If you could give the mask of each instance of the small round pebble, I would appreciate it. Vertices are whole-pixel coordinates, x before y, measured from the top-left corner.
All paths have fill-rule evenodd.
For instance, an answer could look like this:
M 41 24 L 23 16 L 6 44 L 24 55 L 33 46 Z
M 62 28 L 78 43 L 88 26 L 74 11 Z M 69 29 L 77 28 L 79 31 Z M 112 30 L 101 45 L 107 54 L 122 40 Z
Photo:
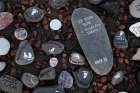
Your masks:
M 61 29 L 62 25 L 61 21 L 58 19 L 54 19 L 50 21 L 50 28 L 53 30 L 57 30 Z
M 58 59 L 56 57 L 52 57 L 51 59 L 50 57 L 49 64 L 51 67 L 56 67 L 58 63 Z
M 27 38 L 28 34 L 26 29 L 24 28 L 20 28 L 16 29 L 14 33 L 15 37 L 19 40 L 25 40 Z
M 4 70 L 6 66 L 6 63 L 4 62 L 0 62 L 0 72 Z
M 0 38 L 0 45 L 1 43 L 0 48 L 0 55 L 4 55 L 8 54 L 8 53 L 10 49 L 10 45 L 9 41 L 5 38 Z

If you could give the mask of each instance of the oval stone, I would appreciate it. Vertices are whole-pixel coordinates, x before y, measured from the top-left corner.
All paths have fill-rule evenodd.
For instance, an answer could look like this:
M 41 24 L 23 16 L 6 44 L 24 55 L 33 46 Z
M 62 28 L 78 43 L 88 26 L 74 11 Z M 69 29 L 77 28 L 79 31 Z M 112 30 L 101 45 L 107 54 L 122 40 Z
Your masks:
M 4 70 L 6 66 L 6 63 L 4 62 L 0 62 L 0 72 Z
M 26 20 L 26 21 L 31 22 L 38 22 L 42 20 L 44 16 L 45 15 L 43 10 L 38 7 L 34 6 L 35 7 L 31 7 L 26 10 L 24 14 L 24 16 Z
M 0 45 L 1 43 L 0 48 L 0 56 L 8 54 L 8 53 L 10 49 L 10 42 L 5 38 L 0 38 Z
M 59 76 L 58 80 L 58 84 L 63 87 L 66 88 L 71 88 L 73 85 L 73 78 L 70 73 L 66 71 L 62 71 Z
M 56 67 L 58 63 L 58 59 L 56 57 L 52 57 L 51 59 L 50 57 L 49 64 L 51 67 Z
M 69 60 L 70 63 L 76 65 L 84 65 L 85 63 L 85 58 L 79 53 L 73 52 L 75 53 L 71 53 Z
M 54 8 L 58 9 L 65 6 L 68 2 L 68 0 L 49 0 L 49 4 Z
M 5 5 L 3 1 L 0 1 L 0 12 L 3 12 L 5 9 Z
M 107 74 L 111 71 L 113 63 L 113 55 L 112 50 L 108 36 L 106 29 L 103 23 L 99 17 L 92 11 L 86 8 L 77 8 L 79 9 L 75 9 L 72 15 L 71 19 L 74 30 L 78 39 L 80 45 L 84 53 L 87 60 L 91 67 L 97 74 L 101 75 L 105 75 Z
M 0 30 L 2 30 L 9 26 L 13 21 L 13 15 L 11 13 L 7 12 L 0 12 Z
M 21 41 L 21 43 L 20 43 L 16 53 L 16 58 L 15 59 L 17 64 L 20 65 L 27 65 L 33 63 L 33 62 L 35 58 L 34 52 L 30 44 L 30 42 L 29 44 L 27 40 L 23 40 L 25 41 Z
M 112 85 L 116 85 L 122 82 L 124 78 L 124 73 L 121 71 L 119 71 L 115 73 L 111 81 Z
M 89 70 L 85 68 L 80 68 L 80 69 L 75 72 L 74 71 L 74 76 L 78 86 L 82 88 L 88 88 L 89 87 L 91 82 L 93 78 L 93 74 L 92 71 Z
M 25 73 L 22 75 L 22 79 L 21 79 L 24 85 L 30 88 L 33 88 L 38 85 L 39 81 L 38 77 L 32 74 L 28 73 Z
M 132 32 L 136 37 L 140 37 L 140 22 L 136 22 L 138 23 L 132 24 L 129 28 L 130 32 Z
M 15 37 L 19 40 L 25 40 L 27 38 L 28 34 L 26 29 L 24 28 L 20 28 L 16 29 L 14 33 Z
M 64 45 L 62 43 L 55 41 L 49 41 L 45 43 L 42 45 L 42 50 L 48 54 L 48 55 L 53 54 L 58 54 L 62 53 L 64 49 Z

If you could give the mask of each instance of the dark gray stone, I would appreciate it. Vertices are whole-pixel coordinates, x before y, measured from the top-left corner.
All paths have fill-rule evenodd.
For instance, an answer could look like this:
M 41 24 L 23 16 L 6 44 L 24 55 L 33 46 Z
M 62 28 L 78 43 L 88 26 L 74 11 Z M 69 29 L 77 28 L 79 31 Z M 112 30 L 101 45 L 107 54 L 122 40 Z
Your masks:
M 62 53 L 64 49 L 64 45 L 62 43 L 55 41 L 49 41 L 45 43 L 42 45 L 42 50 L 46 52 L 48 55 L 53 54 L 58 54 Z
M 35 89 L 33 93 L 65 93 L 64 89 L 60 86 L 53 86 L 51 87 L 42 87 Z
M 23 40 L 25 41 L 21 41 L 21 43 L 20 43 L 16 54 L 16 58 L 15 59 L 17 64 L 20 65 L 26 65 L 30 64 L 34 61 L 35 57 L 33 50 L 30 44 L 30 42 L 29 44 L 27 40 Z
M 0 12 L 3 12 L 5 10 L 5 6 L 4 2 L 0 1 Z
M 42 70 L 41 71 L 39 75 L 39 79 L 42 80 L 52 80 L 56 78 L 56 73 L 55 68 L 51 67 L 47 67 L 49 68 L 46 68 Z
M 49 4 L 54 8 L 58 9 L 65 6 L 68 2 L 68 0 L 49 0 Z
M 122 31 L 118 31 L 120 32 L 117 32 L 114 38 L 113 42 L 115 47 L 118 48 L 127 48 L 128 46 L 128 41 L 127 41 L 125 33 Z
M 74 76 L 78 86 L 81 88 L 86 88 L 90 87 L 90 84 L 93 78 L 93 76 L 92 71 L 89 70 L 85 68 L 80 68 L 80 69 L 75 72 L 74 71 Z
M 0 77 L 0 90 L 5 91 L 3 92 L 14 93 L 22 93 L 23 84 L 18 80 L 15 78 L 11 76 L 7 75 L 4 75 Z
M 91 67 L 97 74 L 102 75 L 108 74 L 111 71 L 113 63 L 113 57 L 112 50 L 109 39 L 107 34 L 106 29 L 102 21 L 101 20 L 95 13 L 88 9 L 84 8 L 79 8 L 75 10 L 74 11 L 72 15 L 72 18 L 71 18 L 74 29 L 80 44 L 82 49 Z

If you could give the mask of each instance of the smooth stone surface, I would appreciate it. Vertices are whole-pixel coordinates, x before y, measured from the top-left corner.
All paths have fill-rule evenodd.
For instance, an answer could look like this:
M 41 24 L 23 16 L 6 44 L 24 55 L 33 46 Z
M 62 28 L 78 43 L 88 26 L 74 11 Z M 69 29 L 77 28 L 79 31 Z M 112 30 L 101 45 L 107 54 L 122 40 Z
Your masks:
M 68 0 L 49 0 L 49 4 L 54 8 L 58 9 L 65 6 L 68 2 Z
M 58 54 L 62 53 L 64 49 L 64 45 L 60 42 L 54 41 L 49 41 L 43 44 L 42 45 L 42 50 L 48 54 L 48 55 L 53 54 Z
M 93 12 L 91 10 L 84 8 L 79 8 L 75 10 L 74 11 L 71 18 L 72 24 L 73 26 L 77 37 L 83 51 L 91 67 L 97 74 L 101 75 L 105 75 L 109 73 L 111 71 L 113 63 L 113 58 L 112 49 L 110 43 L 105 26 L 104 25 L 100 18 Z
M 132 61 L 133 60 L 139 61 L 140 59 L 140 48 L 138 48 L 136 54 L 132 57 Z
M 51 59 L 50 57 L 49 64 L 51 67 L 56 67 L 58 64 L 58 59 L 56 57 L 52 57 Z
M 70 73 L 66 71 L 62 71 L 59 76 L 58 80 L 58 84 L 63 87 L 66 88 L 71 88 L 73 85 L 73 78 Z
M 64 89 L 60 86 L 52 86 L 50 87 L 40 87 L 34 90 L 33 93 L 65 93 Z
M 105 0 L 87 0 L 92 4 L 98 4 L 102 2 L 103 1 Z
M 51 67 L 47 67 L 49 68 L 46 68 L 40 71 L 39 78 L 41 80 L 52 80 L 56 78 L 56 72 L 55 68 Z
M 23 40 L 25 41 L 21 41 L 21 43 L 20 43 L 16 54 L 16 58 L 15 59 L 17 64 L 20 65 L 27 65 L 33 63 L 33 62 L 35 58 L 34 52 L 30 44 L 27 40 Z
M 136 37 L 140 37 L 140 22 L 136 22 L 138 23 L 133 24 L 129 27 L 129 31 L 133 33 Z
M 15 30 L 14 35 L 18 40 L 25 40 L 27 38 L 28 34 L 26 29 L 24 28 L 19 28 Z
M 8 53 L 10 49 L 10 42 L 5 38 L 0 38 L 0 45 L 1 43 L 0 48 L 0 56 L 8 54 Z
M 24 85 L 30 88 L 33 88 L 38 85 L 39 81 L 38 77 L 30 73 L 25 73 L 23 74 L 21 79 Z
M 92 71 L 89 70 L 85 68 L 80 68 L 80 69 L 75 72 L 74 71 L 74 76 L 78 86 L 82 88 L 86 88 L 90 87 L 90 84 L 93 78 L 93 76 Z
M 79 53 L 74 52 L 72 53 L 71 54 L 69 60 L 70 63 L 74 65 L 84 65 L 85 63 L 85 58 Z
M 49 25 L 51 29 L 55 31 L 56 30 L 57 30 L 61 29 L 62 25 L 61 21 L 58 19 L 54 19 L 52 20 L 51 20 Z
M 25 11 L 24 16 L 27 22 L 38 22 L 42 20 L 44 16 L 45 15 L 43 10 L 38 7 L 34 6 L 35 7 L 30 7 Z
M 130 5 L 129 7 L 130 13 L 133 17 L 138 18 L 140 18 L 140 0 L 134 0 Z
M 116 85 L 122 82 L 124 78 L 124 73 L 121 71 L 117 71 L 119 72 L 116 72 L 112 78 L 111 83 L 113 84 L 111 85 Z
M 0 77 L 0 89 L 5 92 L 12 93 L 22 93 L 23 84 L 18 80 L 15 78 L 11 76 L 7 75 L 4 75 Z
M 6 67 L 6 63 L 4 62 L 0 62 L 0 72 L 3 71 Z
M 3 12 L 5 9 L 5 5 L 3 1 L 0 1 L 0 12 Z
M 13 21 L 13 15 L 11 13 L 7 12 L 0 12 L 0 30 L 2 30 L 9 26 Z
M 116 48 L 127 48 L 128 46 L 128 41 L 127 41 L 125 33 L 122 31 L 118 31 L 120 32 L 117 32 L 113 40 L 113 43 Z

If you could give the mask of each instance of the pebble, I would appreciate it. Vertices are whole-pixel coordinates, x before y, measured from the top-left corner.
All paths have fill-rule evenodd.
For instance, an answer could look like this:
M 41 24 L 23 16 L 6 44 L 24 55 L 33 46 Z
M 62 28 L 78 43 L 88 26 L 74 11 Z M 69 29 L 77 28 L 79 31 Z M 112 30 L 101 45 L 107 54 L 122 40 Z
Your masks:
M 138 23 L 133 24 L 129 27 L 129 31 L 133 33 L 136 37 L 140 37 L 140 22 L 136 22 Z
M 40 71 L 39 78 L 41 80 L 52 80 L 56 78 L 56 72 L 55 68 L 51 67 L 47 67 L 49 68 L 46 68 Z
M 48 54 L 48 55 L 52 54 L 56 55 L 54 54 L 59 54 L 63 52 L 64 48 L 64 46 L 61 42 L 55 41 L 49 41 L 45 43 L 42 45 L 42 50 Z
M 13 21 L 13 15 L 11 13 L 7 12 L 0 12 L 0 30 L 2 30 L 9 26 Z
M 16 57 L 15 59 L 17 64 L 20 65 L 27 65 L 33 63 L 35 58 L 34 52 L 30 44 L 27 40 L 23 40 L 25 41 L 21 41 L 21 44 L 20 42 L 19 46 L 17 50 Z
M 0 89 L 5 92 L 12 93 L 22 93 L 22 90 L 23 86 L 22 82 L 21 82 L 15 78 L 11 76 L 7 75 L 4 75 L 0 77 Z
M 49 65 L 52 67 L 56 67 L 58 64 L 58 59 L 55 57 L 51 57 L 49 61 Z
M 136 53 L 132 58 L 132 60 L 136 60 L 136 61 L 140 60 L 140 48 L 138 48 Z
M 122 31 L 118 31 L 120 32 L 117 32 L 114 38 L 113 43 L 116 48 L 127 48 L 128 46 L 128 42 L 126 38 L 125 33 Z
M 87 0 L 92 4 L 98 4 L 102 2 L 103 1 L 105 0 Z
M 70 73 L 66 71 L 62 71 L 59 76 L 58 80 L 58 84 L 63 87 L 66 88 L 71 88 L 73 85 L 73 78 Z
M 0 45 L 1 43 L 0 48 L 0 56 L 5 55 L 7 55 L 10 49 L 10 42 L 5 38 L 0 38 Z
M 49 3 L 53 8 L 60 9 L 60 8 L 65 6 L 68 2 L 68 0 L 49 0 Z
M 21 40 L 25 40 L 27 38 L 28 34 L 26 29 L 24 28 L 19 28 L 15 30 L 14 35 L 16 38 L 16 39 Z
M 0 12 L 4 12 L 5 8 L 5 5 L 3 1 L 0 1 Z
M 121 71 L 119 71 L 115 73 L 111 81 L 112 85 L 116 85 L 122 82 L 124 78 L 124 73 Z
M 58 19 L 54 19 L 52 20 L 51 20 L 49 25 L 52 30 L 57 31 L 55 30 L 60 30 L 62 26 L 62 24 L 60 20 Z
M 129 7 L 130 13 L 133 17 L 138 18 L 140 18 L 140 0 L 134 0 L 130 5 Z
M 79 53 L 74 52 L 72 53 L 71 54 L 69 60 L 70 63 L 76 65 L 84 65 L 85 63 L 85 58 Z
M 2 72 L 6 67 L 6 63 L 4 62 L 0 62 L 0 72 Z
M 22 79 L 21 79 L 24 85 L 30 88 L 33 88 L 38 85 L 39 81 L 38 77 L 30 73 L 25 73 L 22 75 Z
M 56 85 L 57 86 L 44 87 L 40 87 L 34 90 L 33 93 L 65 93 L 64 89 L 60 86 Z
M 89 70 L 85 68 L 81 68 L 75 72 L 73 72 L 77 85 L 81 88 L 89 88 L 90 86 L 90 84 L 93 78 L 93 74 L 92 71 Z
M 127 93 L 129 92 L 120 91 L 122 92 L 117 92 L 120 93 Z
M 38 22 L 42 20 L 45 14 L 43 10 L 38 7 L 34 6 L 35 7 L 30 7 L 25 11 L 24 16 L 27 22 Z

